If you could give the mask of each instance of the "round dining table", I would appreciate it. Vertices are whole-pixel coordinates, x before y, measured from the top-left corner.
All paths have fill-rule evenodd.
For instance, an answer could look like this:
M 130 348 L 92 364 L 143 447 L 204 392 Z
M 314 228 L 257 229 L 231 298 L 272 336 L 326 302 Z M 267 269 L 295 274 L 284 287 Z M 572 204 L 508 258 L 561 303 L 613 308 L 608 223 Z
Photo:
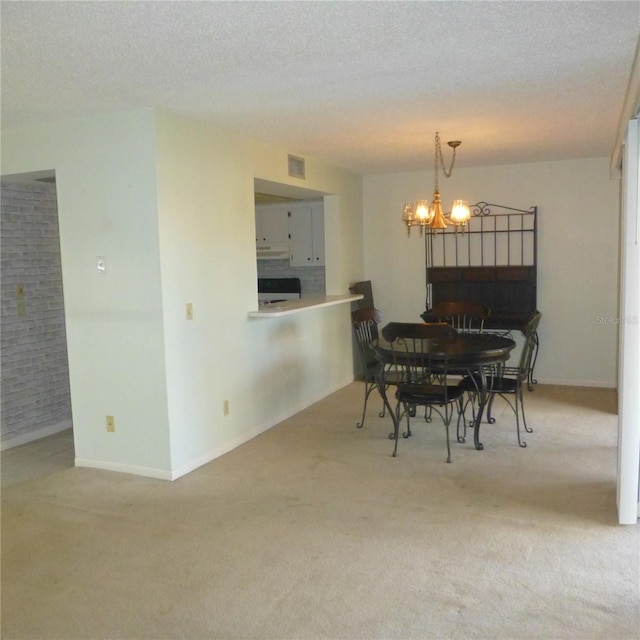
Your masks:
M 477 387 L 478 406 L 473 424 L 475 449 L 480 450 L 484 448 L 479 439 L 480 433 L 480 426 L 489 395 L 487 369 L 505 362 L 509 357 L 516 344 L 512 339 L 491 333 L 459 333 L 427 340 L 421 342 L 422 353 L 429 354 L 429 360 L 432 365 L 437 365 L 439 360 L 448 370 L 470 376 L 476 381 Z M 385 379 L 390 369 L 389 365 L 397 365 L 402 356 L 396 348 L 395 353 L 390 344 L 381 339 L 372 347 L 382 365 L 379 370 L 377 387 L 385 406 L 391 415 L 394 425 L 394 436 L 397 442 L 399 427 L 399 417 L 391 406 L 386 391 L 389 384 Z

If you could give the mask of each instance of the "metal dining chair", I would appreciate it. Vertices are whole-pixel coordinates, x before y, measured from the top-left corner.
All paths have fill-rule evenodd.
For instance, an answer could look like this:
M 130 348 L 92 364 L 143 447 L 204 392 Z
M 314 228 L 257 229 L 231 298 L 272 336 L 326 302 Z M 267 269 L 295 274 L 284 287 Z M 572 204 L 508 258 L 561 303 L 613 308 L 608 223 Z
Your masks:
M 425 406 L 425 422 L 431 422 L 432 412 L 437 413 L 442 419 L 446 430 L 447 462 L 451 462 L 449 428 L 454 412 L 454 407 L 460 407 L 459 401 L 464 392 L 457 380 L 454 384 L 448 377 L 448 358 L 438 354 L 437 363 L 433 361 L 432 347 L 434 342 L 441 338 L 456 335 L 455 329 L 444 323 L 426 324 L 400 323 L 390 323 L 383 328 L 383 336 L 390 345 L 393 356 L 394 366 L 399 378 L 396 384 L 396 417 L 394 432 L 395 446 L 393 454 L 395 456 L 397 452 L 400 419 L 405 415 L 407 427 L 403 437 L 412 436 L 410 420 L 415 414 L 415 406 Z
M 447 301 L 434 304 L 431 310 L 426 311 L 420 316 L 426 321 L 435 320 L 449 324 L 460 333 L 483 333 L 485 320 L 491 316 L 490 307 L 478 302 Z M 468 399 L 461 397 L 459 401 L 459 415 L 464 415 L 467 407 L 473 400 L 472 396 L 468 394 Z M 450 370 L 451 375 L 465 376 L 469 373 L 464 369 Z M 464 442 L 464 437 L 460 433 L 460 421 L 458 421 L 457 438 L 458 442 Z M 463 429 L 466 435 L 466 423 Z
M 525 339 L 517 366 L 498 365 L 491 368 L 491 372 L 486 374 L 489 378 L 488 385 L 487 422 L 493 425 L 496 421 L 492 414 L 493 404 L 496 396 L 502 397 L 507 403 L 515 414 L 518 443 L 520 447 L 525 448 L 528 444 L 521 439 L 520 418 L 524 429 L 527 433 L 532 433 L 532 429 L 527 425 L 524 407 L 523 386 L 527 384 L 531 373 L 533 353 L 537 342 L 537 331 L 541 318 L 541 313 L 537 310 L 528 321 L 523 330 Z M 472 376 L 467 376 L 461 383 L 462 388 L 471 394 L 472 398 L 478 391 L 478 381 Z M 458 435 L 458 441 L 464 441 L 464 436 Z
M 359 356 L 363 379 L 365 384 L 362 417 L 355 427 L 362 428 L 364 424 L 368 400 L 372 392 L 378 388 L 379 370 L 382 366 L 371 346 L 378 341 L 378 325 L 382 319 L 382 313 L 373 307 L 354 310 L 351 315 L 353 332 Z M 383 417 L 385 413 L 384 404 L 382 411 L 379 415 Z

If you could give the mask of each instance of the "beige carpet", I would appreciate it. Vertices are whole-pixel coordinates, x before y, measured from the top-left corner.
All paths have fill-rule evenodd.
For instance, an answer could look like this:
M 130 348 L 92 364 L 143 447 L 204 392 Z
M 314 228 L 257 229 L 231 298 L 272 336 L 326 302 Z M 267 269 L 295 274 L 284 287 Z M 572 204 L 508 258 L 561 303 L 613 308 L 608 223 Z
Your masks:
M 453 464 L 446 464 L 443 426 L 415 421 L 413 438 L 400 442 L 399 457 L 391 458 L 390 421 L 376 417 L 380 405 L 376 398 L 362 431 L 354 427 L 361 410 L 362 383 L 354 383 L 236 450 L 174 483 L 87 469 L 71 469 L 10 487 L 2 495 L 2 639 L 161 639 L 362 639 L 527 638 L 616 639 L 637 638 L 640 633 L 640 527 L 618 527 L 615 507 L 616 435 L 615 394 L 611 391 L 540 386 L 525 398 L 534 434 L 527 434 L 528 448 L 518 449 L 512 413 L 498 412 L 498 424 L 483 426 L 484 452 L 475 451 L 471 444 L 452 443 Z

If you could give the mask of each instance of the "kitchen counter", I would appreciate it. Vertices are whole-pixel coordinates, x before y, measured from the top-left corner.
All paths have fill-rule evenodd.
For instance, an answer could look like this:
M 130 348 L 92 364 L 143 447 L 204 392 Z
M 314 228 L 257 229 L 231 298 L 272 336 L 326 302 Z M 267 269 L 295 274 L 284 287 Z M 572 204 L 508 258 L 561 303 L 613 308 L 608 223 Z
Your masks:
M 363 299 L 363 295 L 357 294 L 349 294 L 345 295 L 320 295 L 306 296 L 297 300 L 285 301 L 274 304 L 268 304 L 260 307 L 258 310 L 249 312 L 247 316 L 257 318 L 268 318 L 281 317 L 298 313 L 308 310 L 332 306 L 339 304 L 349 303 Z

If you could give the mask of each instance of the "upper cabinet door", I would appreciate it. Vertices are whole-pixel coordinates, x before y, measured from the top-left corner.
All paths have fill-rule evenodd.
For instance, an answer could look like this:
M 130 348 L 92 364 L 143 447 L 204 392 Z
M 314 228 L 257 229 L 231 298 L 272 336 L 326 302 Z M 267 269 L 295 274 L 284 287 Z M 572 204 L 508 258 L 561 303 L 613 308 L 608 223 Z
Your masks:
M 301 203 L 289 207 L 290 262 L 291 266 L 324 266 L 324 225 L 323 202 Z
M 323 202 L 312 204 L 312 229 L 313 251 L 313 264 L 316 266 L 325 266 L 325 241 L 324 218 Z
M 289 220 L 288 213 L 289 209 L 286 204 L 269 204 L 265 205 L 256 205 L 255 210 L 256 232 L 256 244 L 281 245 L 288 245 L 289 241 Z

